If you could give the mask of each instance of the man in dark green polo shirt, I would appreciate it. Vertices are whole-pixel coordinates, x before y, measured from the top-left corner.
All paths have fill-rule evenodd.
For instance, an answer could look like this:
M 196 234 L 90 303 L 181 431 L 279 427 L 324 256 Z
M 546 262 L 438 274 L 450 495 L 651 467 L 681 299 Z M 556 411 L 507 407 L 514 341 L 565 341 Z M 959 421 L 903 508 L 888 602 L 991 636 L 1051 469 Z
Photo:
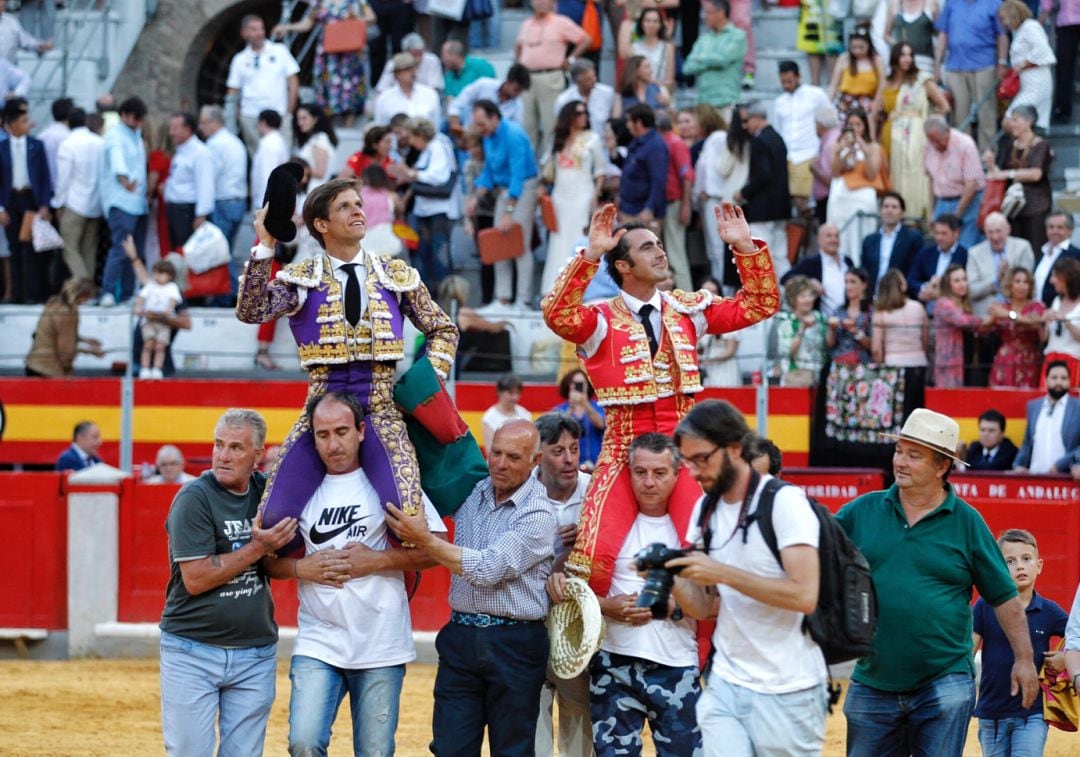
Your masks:
M 1039 688 L 1026 617 L 1006 565 L 992 535 L 979 513 L 957 497 L 947 479 L 956 458 L 960 427 L 952 418 L 919 408 L 908 417 L 897 440 L 893 461 L 896 482 L 890 489 L 861 496 L 844 507 L 836 517 L 870 563 L 879 605 L 879 622 L 871 654 L 857 662 L 844 706 L 848 755 L 919 754 L 961 757 L 975 702 L 971 604 L 973 587 L 991 605 L 1016 657 L 1011 676 L 1014 695 L 1020 690 L 1025 708 L 1033 701 Z

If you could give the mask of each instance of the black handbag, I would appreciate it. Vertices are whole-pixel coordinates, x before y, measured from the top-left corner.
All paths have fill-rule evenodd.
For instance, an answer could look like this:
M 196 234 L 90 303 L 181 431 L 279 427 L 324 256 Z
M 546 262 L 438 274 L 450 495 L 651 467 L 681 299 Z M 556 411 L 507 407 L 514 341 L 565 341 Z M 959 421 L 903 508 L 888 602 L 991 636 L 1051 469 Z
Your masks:
M 452 196 L 455 184 L 458 179 L 458 173 L 456 170 L 451 173 L 449 180 L 442 184 L 428 184 L 417 182 L 412 183 L 412 191 L 415 196 L 436 199 L 447 199 Z

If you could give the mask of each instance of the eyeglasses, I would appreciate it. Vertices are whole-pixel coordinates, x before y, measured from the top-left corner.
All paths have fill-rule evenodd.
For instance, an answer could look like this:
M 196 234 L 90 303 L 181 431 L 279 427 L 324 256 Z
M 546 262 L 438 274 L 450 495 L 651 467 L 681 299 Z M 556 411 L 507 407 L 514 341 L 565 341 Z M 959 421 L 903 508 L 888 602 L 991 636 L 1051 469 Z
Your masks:
M 683 461 L 688 465 L 696 469 L 699 469 L 706 465 L 711 458 L 719 451 L 724 448 L 724 445 L 718 445 L 710 451 L 706 453 L 700 453 L 695 455 L 683 457 Z

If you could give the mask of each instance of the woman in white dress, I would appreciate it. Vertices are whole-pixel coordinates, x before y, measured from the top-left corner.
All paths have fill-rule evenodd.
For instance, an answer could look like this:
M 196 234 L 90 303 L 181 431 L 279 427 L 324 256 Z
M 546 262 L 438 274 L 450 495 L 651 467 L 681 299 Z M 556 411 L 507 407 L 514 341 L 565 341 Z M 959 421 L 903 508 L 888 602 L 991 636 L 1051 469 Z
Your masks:
M 997 10 L 1000 22 L 1011 31 L 1013 36 L 1009 54 L 1011 68 L 1019 73 L 1020 85 L 1018 94 L 1013 98 L 1006 115 L 1010 114 L 1017 106 L 1026 104 L 1035 107 L 1038 113 L 1037 126 L 1043 129 L 1049 128 L 1053 93 L 1053 79 L 1052 68 L 1057 62 L 1045 31 L 1039 22 L 1033 18 L 1029 7 L 1020 0 L 1005 0 Z
M 705 140 L 695 167 L 695 182 L 693 186 L 693 194 L 699 204 L 712 276 L 719 281 L 724 281 L 724 243 L 720 238 L 715 224 L 707 221 L 715 217 L 715 209 L 724 201 L 732 201 L 736 192 L 746 184 L 749 176 L 749 159 L 751 134 L 743 128 L 741 123 L 740 106 L 733 111 L 731 124 L 727 131 L 720 129 L 713 131 Z
M 624 24 L 620 30 L 618 45 L 619 57 L 624 60 L 636 55 L 644 56 L 651 64 L 654 83 L 670 91 L 674 91 L 676 69 L 675 60 L 675 46 L 670 39 L 659 9 L 655 7 L 643 9 L 634 25 Z
M 549 234 L 547 256 L 542 277 L 542 293 L 551 291 L 559 272 L 574 253 L 574 246 L 584 235 L 602 187 L 606 163 L 603 146 L 598 135 L 589 129 L 588 111 L 584 102 L 574 101 L 568 103 L 560 110 L 555 127 L 552 151 L 544 165 L 545 186 L 551 184 L 550 194 L 556 215 L 558 230 Z
M 841 230 L 841 250 L 860 266 L 862 239 L 876 227 L 877 193 L 884 190 L 883 170 L 887 165 L 880 145 L 870 140 L 870 130 L 867 114 L 857 107 L 849 113 L 843 130 L 833 149 L 832 163 L 833 175 L 830 188 L 826 219 L 827 223 L 835 225 Z M 862 217 L 856 217 L 861 211 Z
M 294 133 L 296 137 L 296 155 L 304 159 L 310 167 L 309 192 L 334 176 L 333 167 L 338 141 L 331 120 L 321 108 L 313 103 L 305 103 L 298 106 L 294 118 Z

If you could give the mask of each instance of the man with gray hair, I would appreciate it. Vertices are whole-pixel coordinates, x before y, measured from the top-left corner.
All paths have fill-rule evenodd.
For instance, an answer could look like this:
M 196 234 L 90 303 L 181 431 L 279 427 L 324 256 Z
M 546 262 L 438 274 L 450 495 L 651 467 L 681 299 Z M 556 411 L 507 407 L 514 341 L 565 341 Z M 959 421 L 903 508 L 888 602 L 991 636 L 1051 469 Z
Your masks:
M 838 113 L 834 107 L 827 105 L 820 108 L 816 111 L 814 119 L 816 131 L 819 139 L 819 150 L 818 157 L 811 165 L 810 169 L 814 179 L 812 192 L 815 203 L 815 216 L 819 223 L 825 223 L 830 185 L 832 177 L 832 152 L 840 134 Z
M 268 578 L 260 562 L 293 539 L 298 520 L 287 517 L 270 529 L 263 529 L 257 508 L 267 477 L 255 469 L 265 444 L 266 422 L 254 409 L 227 409 L 215 426 L 211 469 L 179 489 L 166 520 L 171 570 L 161 622 L 160 661 L 163 736 L 167 753 L 179 755 L 209 755 L 215 753 L 215 722 L 220 732 L 219 754 L 262 754 L 266 725 L 275 695 L 277 629 Z
M 205 144 L 214 158 L 215 204 L 210 219 L 224 234 L 231 250 L 247 207 L 247 153 L 244 143 L 225 128 L 224 110 L 218 105 L 205 105 L 200 109 L 198 125 Z M 235 294 L 236 277 L 235 263 L 230 255 L 229 268 Z M 258 195 L 262 188 L 254 188 L 253 193 Z
M 590 122 L 590 128 L 598 134 L 602 134 L 604 124 L 611 118 L 615 97 L 615 92 L 612 86 L 599 82 L 595 64 L 587 58 L 579 58 L 570 67 L 571 85 L 556 98 L 554 109 L 556 116 L 567 103 L 575 101 L 585 102 Z
M 197 478 L 185 471 L 185 460 L 182 451 L 174 445 L 168 444 L 160 447 L 156 454 L 156 466 L 158 473 L 147 478 L 143 483 L 154 484 L 185 484 Z
M 759 101 L 747 106 L 741 113 L 743 128 L 752 135 L 749 172 L 746 184 L 735 193 L 734 201 L 742 206 L 753 237 L 766 240 L 773 259 L 773 265 L 777 275 L 782 277 L 789 269 L 787 235 L 787 224 L 791 217 L 791 203 L 787 170 L 787 149 L 783 139 L 769 123 L 767 104 Z
M 464 88 L 478 79 L 487 77 L 493 78 L 497 75 L 491 63 L 484 58 L 477 56 L 467 55 L 465 45 L 462 41 L 455 39 L 449 39 L 441 45 L 440 58 L 443 68 L 445 83 L 444 94 L 447 99 L 457 97 Z
M 402 51 L 410 54 L 417 61 L 417 68 L 416 81 L 432 88 L 441 93 L 445 89 L 445 84 L 442 66 L 439 56 L 426 51 L 423 37 L 414 31 L 403 37 L 401 45 Z M 393 75 L 392 66 L 385 66 L 375 88 L 376 97 L 395 85 L 395 79 Z
M 967 134 L 955 128 L 950 128 L 943 116 L 935 115 L 927 118 L 924 124 L 926 143 L 924 147 L 924 167 L 930 179 L 932 192 L 935 199 L 932 217 L 936 219 L 945 214 L 952 214 L 961 219 L 962 229 L 959 241 L 962 246 L 969 248 L 981 241 L 983 237 L 977 226 L 978 213 L 986 180 L 978 149 L 973 139 Z

